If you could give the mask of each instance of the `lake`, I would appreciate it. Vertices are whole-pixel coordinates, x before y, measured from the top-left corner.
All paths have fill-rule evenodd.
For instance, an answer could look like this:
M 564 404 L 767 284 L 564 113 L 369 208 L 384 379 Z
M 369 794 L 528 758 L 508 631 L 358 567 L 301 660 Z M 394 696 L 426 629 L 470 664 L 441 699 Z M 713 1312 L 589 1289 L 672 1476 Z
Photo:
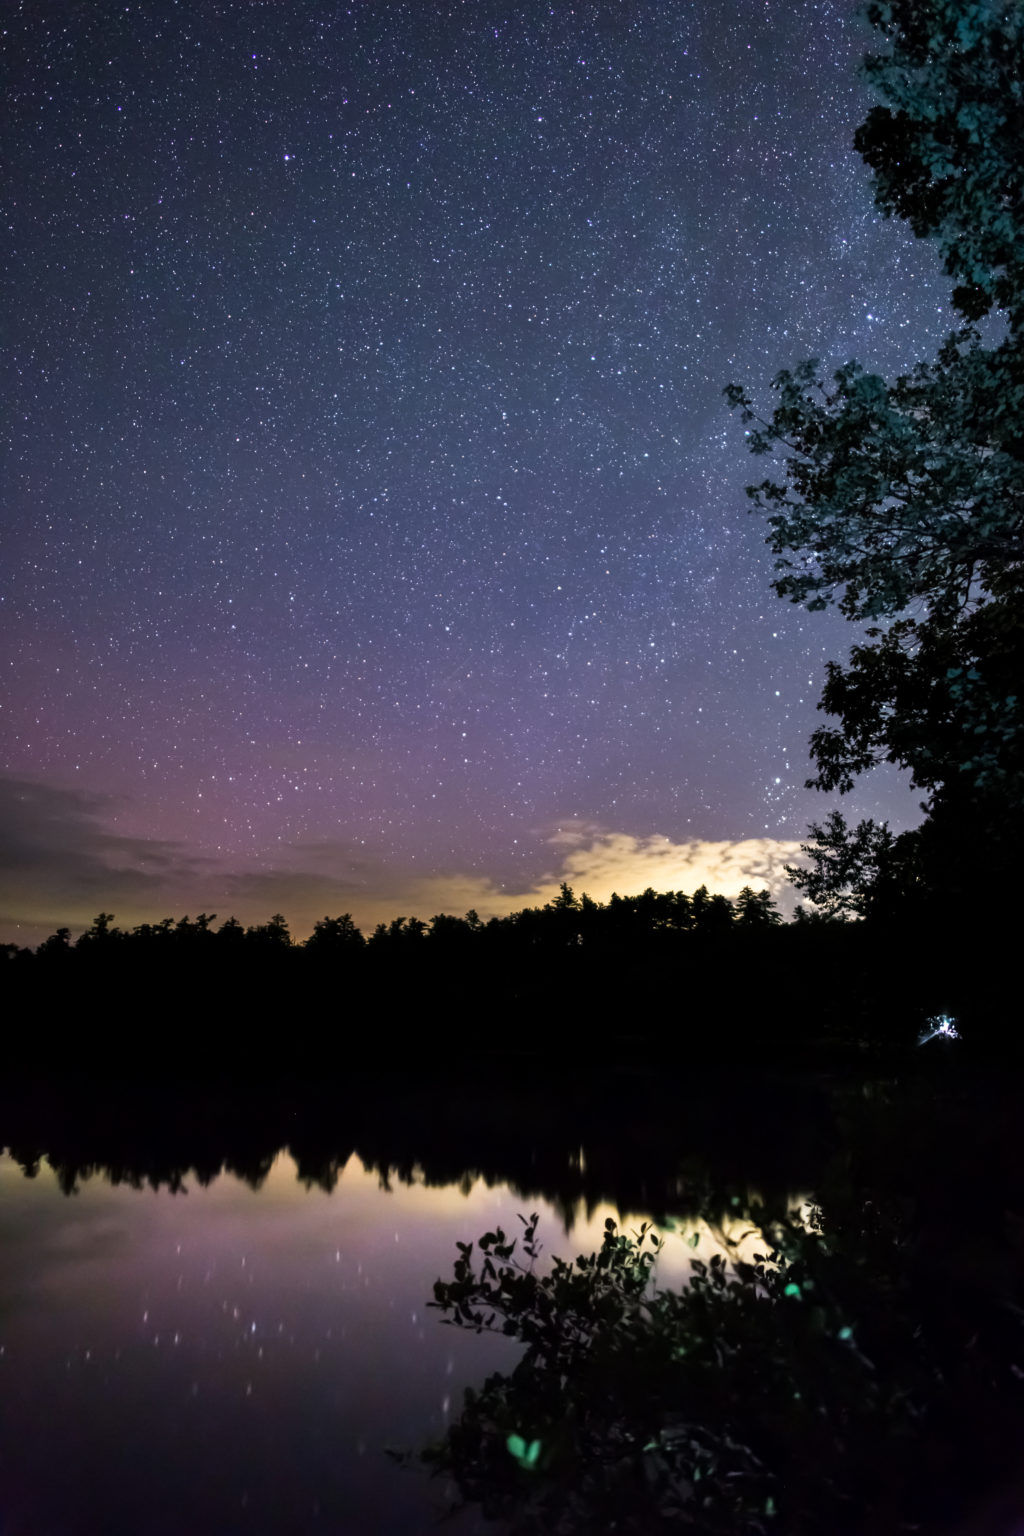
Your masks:
M 669 1231 L 656 1278 L 665 1287 L 684 1285 L 692 1258 L 714 1252 L 722 1236 L 758 1243 L 732 1206 L 746 1207 L 752 1184 L 796 1206 L 837 1156 L 850 1112 L 885 1126 L 892 1117 L 891 1093 L 873 1086 L 695 1076 L 680 1081 L 571 1074 L 561 1082 L 353 1081 L 337 1089 L 121 1091 L 109 1085 L 32 1087 L 0 1098 L 0 1536 L 178 1536 L 178 1532 L 357 1532 L 372 1536 L 428 1532 L 448 1510 L 454 1490 L 386 1456 L 387 1449 L 416 1450 L 438 1437 L 458 1411 L 465 1388 L 514 1365 L 522 1348 L 513 1340 L 452 1329 L 428 1303 L 436 1277 L 450 1278 L 458 1241 L 476 1240 L 487 1229 L 520 1230 L 518 1215 L 538 1211 L 544 1253 L 568 1258 L 599 1248 L 607 1217 L 629 1228 L 648 1218 Z M 448 1527 L 459 1533 L 496 1529 L 464 1510 Z
M 199 1125 L 216 1111 L 176 1113 L 166 1102 L 128 1128 L 97 1100 L 83 1127 L 82 1102 L 44 1098 L 14 1132 L 19 1158 L 0 1155 L 0 1531 L 5 1536 L 155 1536 L 185 1531 L 410 1533 L 429 1530 L 448 1507 L 451 1489 L 387 1458 L 385 1448 L 416 1450 L 441 1433 L 469 1385 L 519 1358 L 516 1341 L 456 1331 L 426 1306 L 435 1278 L 451 1274 L 456 1244 L 499 1226 L 514 1235 L 518 1212 L 538 1211 L 544 1250 L 567 1257 L 599 1247 L 607 1216 L 634 1224 L 658 1212 L 596 1197 L 583 1145 L 553 1150 L 538 1119 L 497 1132 L 519 1138 L 513 1152 L 539 1171 L 516 1184 L 475 1171 L 494 1160 L 468 1128 L 460 1159 L 459 1137 L 425 1133 L 424 1160 L 443 1156 L 458 1165 L 458 1177 L 438 1183 L 405 1148 L 376 1160 L 343 1150 L 352 1107 L 332 1118 L 321 1101 L 311 1115 L 320 1148 L 328 1125 L 342 1133 L 328 1154 L 269 1150 L 277 1136 L 253 1115 L 229 1126 L 226 1157 L 199 1147 Z M 670 1235 L 658 1269 L 662 1284 L 680 1283 L 694 1254 L 680 1232 Z M 556 1178 L 559 1161 L 565 1176 L 558 1202 L 537 1196 L 536 1186 Z M 705 1251 L 716 1243 L 706 1225 L 691 1220 Z M 408 1101 L 393 1134 L 407 1138 L 411 1111 Z M 468 1512 L 455 1523 L 457 1531 L 484 1529 Z M 371 1132 L 388 1140 L 380 1108 Z M 181 1136 L 180 1154 L 168 1153 L 167 1136 Z M 289 1105 L 293 1141 L 302 1134 Z

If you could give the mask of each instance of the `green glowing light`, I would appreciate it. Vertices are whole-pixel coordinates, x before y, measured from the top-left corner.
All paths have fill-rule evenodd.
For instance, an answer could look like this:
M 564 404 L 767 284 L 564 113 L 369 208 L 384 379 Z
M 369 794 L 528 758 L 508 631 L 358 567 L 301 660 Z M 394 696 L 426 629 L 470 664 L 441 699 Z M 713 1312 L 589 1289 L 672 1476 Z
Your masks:
M 537 1439 L 527 1444 L 523 1438 L 516 1434 L 510 1434 L 506 1440 L 507 1448 L 512 1456 L 522 1466 L 528 1469 L 534 1469 L 539 1459 L 541 1448 L 541 1441 Z

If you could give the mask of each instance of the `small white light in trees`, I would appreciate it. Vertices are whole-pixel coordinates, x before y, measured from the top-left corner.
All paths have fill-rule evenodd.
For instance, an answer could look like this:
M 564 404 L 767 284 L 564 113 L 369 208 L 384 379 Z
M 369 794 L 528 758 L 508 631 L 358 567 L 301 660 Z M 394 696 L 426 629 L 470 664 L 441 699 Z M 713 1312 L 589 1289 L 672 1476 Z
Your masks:
M 927 1032 L 920 1037 L 918 1044 L 922 1045 L 934 1038 L 942 1036 L 948 1039 L 960 1039 L 959 1033 L 956 1027 L 956 1021 L 952 1016 L 941 1014 L 927 1021 Z

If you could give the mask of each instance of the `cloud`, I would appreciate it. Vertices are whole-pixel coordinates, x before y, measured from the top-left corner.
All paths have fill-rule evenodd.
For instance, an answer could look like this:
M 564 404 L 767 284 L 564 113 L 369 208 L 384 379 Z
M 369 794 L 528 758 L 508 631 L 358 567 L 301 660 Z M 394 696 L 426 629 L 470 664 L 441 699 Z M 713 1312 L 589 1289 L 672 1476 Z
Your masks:
M 412 915 L 427 919 L 442 911 L 461 915 L 472 907 L 484 920 L 529 906 L 540 906 L 555 899 L 563 882 L 605 903 L 612 894 L 637 894 L 646 888 L 692 891 L 701 885 L 733 898 L 745 885 L 770 890 L 784 911 L 796 903 L 783 866 L 799 857 L 799 842 L 765 838 L 675 843 L 663 835 L 638 837 L 585 824 L 571 824 L 543 839 L 553 854 L 550 869 L 537 880 L 514 884 L 462 871 L 422 875 L 393 864 L 376 865 L 362 856 L 354 858 L 346 844 L 297 845 L 295 867 L 232 877 L 232 890 L 240 904 L 254 903 L 263 914 L 279 909 L 291 918 L 292 933 L 305 934 L 321 916 L 349 911 L 366 932 L 377 923 Z
M 296 938 L 305 938 L 319 918 L 349 911 L 363 931 L 399 916 L 431 917 L 442 911 L 461 915 L 472 907 L 485 919 L 554 900 L 563 881 L 598 901 L 646 889 L 692 891 L 701 885 L 734 897 L 744 885 L 770 889 L 784 909 L 794 903 L 782 866 L 798 857 L 799 843 L 766 838 L 675 842 L 662 835 L 636 836 L 590 823 L 572 822 L 537 838 L 540 878 L 514 883 L 459 870 L 422 874 L 404 864 L 370 858 L 362 846 L 339 841 L 302 842 L 284 850 L 273 868 L 236 868 L 175 841 L 122 836 L 109 825 L 119 809 L 111 798 L 22 780 L 0 779 L 0 940 L 33 946 L 61 925 L 80 932 L 100 910 L 113 912 L 120 927 L 205 911 L 255 924 L 283 911 Z
M 110 797 L 18 779 L 0 778 L 0 926 L 5 942 L 34 943 L 58 926 L 85 927 L 98 910 L 135 909 L 160 890 L 185 888 L 202 879 L 211 862 L 179 842 L 123 836 L 106 824 L 118 808 Z
M 784 866 L 799 857 L 799 842 L 765 838 L 714 841 L 695 839 L 678 844 L 661 835 L 638 837 L 581 826 L 562 829 L 550 841 L 565 852 L 559 878 L 585 890 L 595 899 L 604 901 L 614 892 L 632 895 L 646 888 L 692 891 L 701 885 L 732 898 L 745 886 L 770 889 L 777 898 L 789 889 Z

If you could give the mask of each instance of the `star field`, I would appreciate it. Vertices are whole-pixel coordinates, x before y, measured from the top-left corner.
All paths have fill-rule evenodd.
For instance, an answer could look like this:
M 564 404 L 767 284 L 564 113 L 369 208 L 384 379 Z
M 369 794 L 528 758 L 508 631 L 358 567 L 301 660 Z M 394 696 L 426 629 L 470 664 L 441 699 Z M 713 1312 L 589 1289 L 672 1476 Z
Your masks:
M 224 870 L 271 869 L 309 854 L 372 883 L 374 868 L 472 872 L 516 890 L 551 867 L 550 835 L 565 823 L 672 840 L 798 837 L 825 803 L 803 787 L 824 664 L 855 638 L 848 625 L 781 604 L 770 590 L 771 562 L 741 489 L 758 474 L 720 392 L 734 378 L 755 387 L 807 354 L 893 372 L 932 350 L 953 324 L 936 253 L 873 211 L 869 174 L 849 145 L 869 102 L 855 70 L 868 38 L 848 5 L 799 0 L 603 4 L 274 4 L 251 0 L 97 0 L 85 7 L 43 2 L 13 6 L 8 16 L 7 399 L 4 457 L 6 683 L 3 770 L 13 779 L 92 798 L 111 838 L 183 850 Z M 866 781 L 850 809 L 906 821 L 914 803 L 893 774 Z

